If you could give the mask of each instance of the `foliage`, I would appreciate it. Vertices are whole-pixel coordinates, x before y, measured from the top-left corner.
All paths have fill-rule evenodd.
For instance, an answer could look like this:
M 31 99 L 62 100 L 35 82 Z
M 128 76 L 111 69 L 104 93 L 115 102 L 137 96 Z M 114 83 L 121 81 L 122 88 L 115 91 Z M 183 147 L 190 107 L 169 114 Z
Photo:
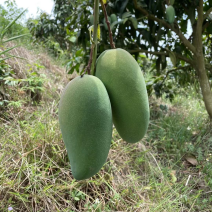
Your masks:
M 5 68 L 4 73 L 5 74 L 0 77 L 0 82 L 2 81 L 4 84 L 1 85 L 2 90 L 0 90 L 0 92 L 4 95 L 9 96 L 10 91 L 9 93 L 5 91 L 9 89 L 9 90 L 13 88 L 14 89 L 19 90 L 19 92 L 27 95 L 25 100 L 19 100 L 19 98 L 9 100 L 5 98 L 0 99 L 0 106 L 7 106 L 7 108 L 12 107 L 20 107 L 25 103 L 29 103 L 38 104 L 41 99 L 41 94 L 44 90 L 44 84 L 46 80 L 46 76 L 43 74 L 39 74 L 38 72 L 39 70 L 44 68 L 45 67 L 38 64 L 33 64 L 33 68 L 30 64 L 30 68 L 26 71 L 27 77 L 26 79 L 21 79 L 15 78 L 13 77 L 14 73 L 10 66 L 5 63 Z M 7 89 L 6 90 L 5 85 L 7 85 Z
M 6 26 L 3 28 L 1 28 L 0 33 L 0 42 L 1 48 L 3 47 L 4 49 L 4 46 L 2 46 L 8 42 L 18 39 L 27 35 L 28 34 L 24 34 L 9 38 L 10 39 L 4 39 L 6 34 L 8 31 L 15 23 L 23 14 L 25 11 L 25 10 L 23 11 L 13 20 Z M 17 47 L 18 46 L 15 46 L 1 50 L 0 55 L 0 56 L 7 55 L 9 51 Z M 0 62 L 15 56 L 11 55 L 9 55 L 9 56 L 2 58 L 0 58 Z
M 198 74 L 188 62 L 193 59 L 193 54 L 181 40 L 177 38 L 173 31 L 180 29 L 183 35 L 190 35 L 188 41 L 194 40 L 194 30 L 190 29 L 189 22 L 192 22 L 191 26 L 195 31 L 195 25 L 197 21 L 194 14 L 199 3 L 199 0 L 193 1 L 187 0 L 182 3 L 180 0 L 173 1 L 172 3 L 176 13 L 175 18 L 175 22 L 170 26 L 166 19 L 166 9 L 168 5 L 167 1 L 160 0 L 156 1 L 137 0 L 129 1 L 111 0 L 106 4 L 107 16 L 116 15 L 118 20 L 111 24 L 113 38 L 117 48 L 122 48 L 127 50 L 134 55 L 137 61 L 142 51 L 148 58 L 150 58 L 154 68 L 151 73 L 161 79 L 160 83 L 164 84 L 166 79 L 170 78 L 180 86 L 189 86 L 192 84 L 197 85 Z M 45 15 L 41 15 L 37 23 L 36 33 L 33 29 L 35 25 L 30 29 L 37 39 L 43 39 L 54 33 L 56 41 L 61 44 L 61 48 L 72 49 L 74 43 L 84 49 L 84 56 L 83 58 L 87 65 L 90 49 L 90 40 L 88 28 L 92 25 L 91 20 L 92 12 L 93 4 L 93 0 L 83 1 L 72 1 L 66 0 L 65 2 L 60 0 L 55 0 L 54 18 Z M 211 24 L 211 19 L 209 16 L 205 18 L 203 25 L 204 26 L 203 37 L 204 43 L 203 47 L 205 57 L 210 65 L 211 62 L 211 48 L 209 47 L 212 39 L 210 32 Z M 101 36 L 101 40 L 98 46 L 98 52 L 99 54 L 105 50 L 110 48 L 107 28 L 104 25 L 104 16 L 102 11 L 100 11 Z M 172 87 L 168 86 L 165 89 L 159 84 L 153 86 L 155 87 L 159 96 Z M 211 1 L 204 1 L 203 13 L 206 13 L 212 6 Z M 146 18 L 145 13 L 151 14 L 151 18 Z M 209 77 L 212 77 L 212 71 L 209 71 Z M 175 95 L 169 94 L 171 100 Z M 153 17 L 163 21 L 158 22 Z M 172 61 L 173 65 L 171 65 L 170 60 Z M 171 76 L 167 77 L 171 72 Z M 211 66 L 209 70 L 212 70 Z M 72 63 L 70 62 L 68 66 Z
M 63 49 L 67 49 L 67 43 L 70 39 L 65 39 L 66 36 L 70 34 L 68 30 L 66 34 L 66 31 L 65 26 L 66 22 L 65 21 L 67 17 L 68 12 L 70 16 L 70 11 L 73 9 L 71 1 L 63 3 L 61 2 L 59 3 L 55 2 L 55 6 L 54 11 L 55 11 L 55 15 L 53 18 L 52 16 L 45 13 L 41 13 L 40 17 L 38 19 L 32 20 L 34 19 L 29 19 L 27 23 L 27 25 L 30 31 L 35 38 L 41 41 L 44 41 L 50 36 L 54 37 L 55 41 L 59 43 L 60 47 Z
M 17 7 L 16 2 L 12 0 L 8 0 L 4 2 L 5 6 L 0 5 L 0 29 L 2 29 L 4 28 L 20 14 L 23 10 L 23 9 Z M 23 13 L 9 29 L 7 30 L 6 35 L 8 37 L 16 36 L 20 34 L 23 34 L 28 33 L 28 29 L 24 26 L 25 16 L 26 13 Z
M 8 52 L 17 47 L 17 45 L 16 45 L 12 47 L 5 48 L 5 44 L 8 42 L 16 40 L 23 37 L 27 35 L 28 34 L 24 34 L 8 38 L 5 38 L 8 32 L 18 19 L 24 14 L 25 10 L 24 10 L 14 19 L 9 22 L 5 27 L 1 28 L 0 29 L 0 86 L 4 91 L 4 84 L 10 84 L 10 80 L 9 82 L 7 79 L 13 72 L 10 67 L 10 66 L 6 64 L 5 60 L 13 57 L 17 57 L 18 56 L 10 55 Z M 6 95 L 4 92 L 0 91 L 0 94 L 4 96 Z M 3 102 L 3 101 L 1 101 L 0 103 L 2 106 Z M 24 59 L 23 57 L 22 59 Z M 4 98 L 3 99 L 4 101 Z
M 57 78 L 51 82 L 50 77 L 45 79 L 45 85 L 51 84 L 51 89 L 46 89 L 44 93 L 50 99 L 41 102 L 39 106 L 33 107 L 24 103 L 24 99 L 17 95 L 18 101 L 11 101 L 7 111 L 1 115 L 0 120 L 0 185 L 0 211 L 7 211 L 12 208 L 17 211 L 28 211 L 32 210 L 49 211 L 120 211 L 167 211 L 171 212 L 182 211 L 212 211 L 211 186 L 212 167 L 211 148 L 211 130 L 207 128 L 206 121 L 207 115 L 204 110 L 202 102 L 197 99 L 193 87 L 186 90 L 178 87 L 172 87 L 180 92 L 171 103 L 162 97 L 157 100 L 150 98 L 151 118 L 149 129 L 142 143 L 130 145 L 124 142 L 114 129 L 109 157 L 100 174 L 86 181 L 75 181 L 71 174 L 66 150 L 62 141 L 58 121 L 58 105 L 59 97 L 58 88 L 64 85 L 64 75 L 59 78 L 60 74 L 54 73 Z M 164 79 L 165 71 L 157 76 L 155 68 L 156 64 L 151 58 L 139 54 L 138 61 L 147 81 L 156 80 L 154 84 Z M 29 66 L 29 82 L 31 82 L 30 90 L 34 86 L 33 78 L 38 89 L 38 81 L 43 81 L 44 77 L 32 72 L 36 71 Z M 192 154 L 198 165 L 193 165 L 186 160 L 187 154 Z M 174 71 L 168 74 L 166 80 L 173 80 L 172 75 Z M 38 64 L 33 64 L 39 70 L 43 68 Z M 85 51 L 81 50 L 80 57 Z M 14 83 L 12 79 L 7 83 Z M 142 149 L 145 144 L 147 149 Z M 59 57 L 58 63 L 62 63 Z M 54 83 L 59 81 L 59 85 Z M 44 83 L 41 88 L 44 89 Z M 77 52 L 77 48 L 73 51 Z
M 81 74 L 85 71 L 84 70 L 83 67 L 84 69 L 83 58 L 84 54 L 83 49 L 79 49 L 79 50 L 74 51 L 73 50 L 72 55 L 69 62 L 68 62 L 66 66 L 66 71 L 67 69 L 68 74 L 72 74 L 75 71 Z

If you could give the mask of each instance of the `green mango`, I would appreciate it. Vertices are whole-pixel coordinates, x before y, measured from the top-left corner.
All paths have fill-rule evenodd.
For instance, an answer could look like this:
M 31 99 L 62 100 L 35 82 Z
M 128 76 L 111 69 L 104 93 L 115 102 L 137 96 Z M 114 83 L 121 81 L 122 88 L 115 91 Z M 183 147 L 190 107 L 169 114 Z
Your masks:
M 169 5 L 166 9 L 166 17 L 167 21 L 171 24 L 174 22 L 175 18 L 175 11 L 174 7 L 170 5 L 170 7 Z
M 145 83 L 143 75 L 141 70 L 138 64 L 134 58 L 126 51 L 122 49 L 114 49 L 110 50 L 107 50 L 102 53 L 97 60 L 95 77 L 96 75 L 104 84 L 108 92 L 111 103 L 112 108 L 113 120 L 115 126 L 120 136 L 126 141 L 130 143 L 134 143 L 139 141 L 143 138 L 146 133 L 148 127 L 149 121 L 149 106 L 147 92 Z
M 112 136 L 112 113 L 110 100 L 106 89 L 102 82 L 97 77 L 89 75 L 85 75 L 77 77 L 68 83 L 63 92 L 59 104 L 59 123 L 63 138 L 67 151 L 71 166 L 72 173 L 75 179 L 80 180 L 89 178 L 96 174 L 102 167 L 106 161 L 110 147 Z
M 112 23 L 116 21 L 118 21 L 117 16 L 115 14 L 111 14 L 110 16 L 111 22 Z

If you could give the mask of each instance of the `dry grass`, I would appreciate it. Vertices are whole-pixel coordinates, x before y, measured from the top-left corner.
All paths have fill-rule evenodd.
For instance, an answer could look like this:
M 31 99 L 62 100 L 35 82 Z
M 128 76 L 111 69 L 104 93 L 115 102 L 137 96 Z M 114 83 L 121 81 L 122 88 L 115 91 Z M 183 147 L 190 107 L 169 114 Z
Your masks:
M 77 181 L 72 176 L 66 150 L 62 138 L 58 122 L 58 103 L 61 92 L 69 80 L 64 69 L 55 65 L 46 53 L 36 54 L 19 46 L 13 53 L 28 60 L 11 59 L 7 62 L 16 70 L 17 77 L 27 77 L 27 72 L 29 65 L 41 74 L 45 74 L 46 78 L 41 104 L 32 106 L 29 102 L 18 107 L 9 107 L 0 115 L 0 212 L 7 212 L 9 207 L 18 212 L 54 212 L 61 211 L 66 212 L 99 211 L 173 212 L 211 211 L 210 189 L 206 184 L 207 190 L 198 189 L 199 183 L 203 182 L 207 175 L 203 174 L 199 177 L 194 178 L 196 172 L 202 168 L 183 166 L 183 152 L 178 156 L 174 147 L 174 142 L 182 140 L 181 147 L 185 147 L 184 140 L 190 138 L 186 129 L 187 125 L 194 122 L 192 117 L 187 116 L 186 123 L 178 113 L 183 107 L 179 110 L 177 105 L 170 104 L 168 113 L 161 111 L 158 106 L 164 101 L 151 102 L 152 118 L 148 132 L 142 143 L 130 144 L 123 141 L 114 128 L 110 152 L 106 163 L 98 174 L 87 180 Z M 25 98 L 25 94 L 21 95 L 17 93 L 18 86 L 11 93 L 17 99 Z M 211 133 L 207 133 L 205 137 L 201 137 L 207 144 L 211 137 Z M 209 202 L 206 208 L 202 202 L 205 198 Z M 35 64 L 43 65 L 45 68 L 37 69 Z M 187 184 L 189 174 L 193 176 Z M 191 127 L 195 128 L 195 123 Z M 181 128 L 177 128 L 180 123 Z
M 11 50 L 9 54 L 14 55 L 20 58 L 11 58 L 5 61 L 12 67 L 15 73 L 14 77 L 23 79 L 27 77 L 27 70 L 28 70 L 30 66 L 36 70 L 36 68 L 35 64 L 39 64 L 45 67 L 46 68 L 42 70 L 42 73 L 46 74 L 50 79 L 55 78 L 59 78 L 60 83 L 67 83 L 68 76 L 65 71 L 65 69 L 56 65 L 52 58 L 50 58 L 47 54 L 42 52 L 43 53 L 36 54 L 34 50 L 30 50 L 20 46 Z M 12 42 L 8 42 L 6 47 L 11 47 L 15 45 L 16 44 Z M 19 59 L 21 58 L 25 58 L 23 59 Z
M 12 122 L 1 121 L 1 126 L 4 126 L 1 139 L 1 143 L 0 160 L 1 161 L 0 172 L 1 185 L 0 190 L 0 207 L 3 212 L 11 205 L 15 211 L 82 211 L 150 211 L 157 206 L 157 202 L 150 199 L 155 195 L 155 200 L 160 201 L 160 192 L 167 196 L 167 191 L 158 190 L 151 185 L 152 177 L 150 174 L 154 175 L 157 180 L 169 189 L 169 193 L 173 189 L 165 179 L 150 149 L 143 151 L 141 144 L 128 144 L 122 140 L 114 128 L 112 145 L 107 162 L 98 174 L 88 180 L 76 181 L 72 177 L 66 151 L 61 136 L 57 119 L 57 101 L 34 108 L 30 108 L 21 110 L 18 115 L 12 115 Z

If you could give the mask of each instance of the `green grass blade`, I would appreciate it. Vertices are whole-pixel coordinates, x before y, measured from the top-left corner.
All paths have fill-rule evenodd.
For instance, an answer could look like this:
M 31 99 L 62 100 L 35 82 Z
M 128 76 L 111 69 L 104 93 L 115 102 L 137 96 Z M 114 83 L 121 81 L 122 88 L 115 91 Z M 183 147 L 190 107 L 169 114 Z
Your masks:
M 25 36 L 30 35 L 30 33 L 26 33 L 26 34 L 19 35 L 8 39 L 3 41 L 2 43 L 4 43 L 14 40 L 18 39 Z
M 14 46 L 5 50 L 1 52 L 0 51 L 0 55 L 2 55 L 11 50 L 19 46 L 20 45 L 15 45 L 17 46 Z
M 7 54 L 7 56 L 11 56 L 17 58 L 27 60 L 26 58 L 21 57 L 14 55 Z
M 17 57 L 13 55 L 3 58 L 0 58 L 0 62 L 10 58 Z
M 1 39 L 3 39 L 3 37 L 9 28 L 21 17 L 26 10 L 23 11 L 13 20 L 5 27 L 5 30 L 4 28 L 1 34 Z

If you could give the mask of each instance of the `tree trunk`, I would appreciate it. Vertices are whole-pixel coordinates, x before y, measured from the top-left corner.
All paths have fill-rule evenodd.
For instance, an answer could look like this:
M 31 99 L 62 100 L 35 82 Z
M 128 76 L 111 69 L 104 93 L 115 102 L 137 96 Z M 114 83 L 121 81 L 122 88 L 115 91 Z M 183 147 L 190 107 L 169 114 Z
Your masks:
M 207 74 L 205 67 L 205 63 L 203 51 L 202 34 L 202 27 L 204 19 L 203 16 L 203 0 L 200 0 L 199 2 L 199 6 L 197 7 L 198 17 L 197 23 L 195 28 L 193 28 L 194 32 L 194 36 L 193 43 L 196 49 L 195 53 L 194 54 L 194 65 L 198 75 L 200 85 L 204 103 L 207 111 L 211 120 L 212 120 L 212 92 Z
M 205 63 L 203 53 L 201 50 L 199 51 L 198 52 L 199 48 L 195 56 L 195 68 L 198 74 L 199 81 L 201 90 L 203 96 L 203 100 L 207 111 L 209 115 L 210 119 L 212 119 L 212 92 L 209 81 L 205 67 Z

